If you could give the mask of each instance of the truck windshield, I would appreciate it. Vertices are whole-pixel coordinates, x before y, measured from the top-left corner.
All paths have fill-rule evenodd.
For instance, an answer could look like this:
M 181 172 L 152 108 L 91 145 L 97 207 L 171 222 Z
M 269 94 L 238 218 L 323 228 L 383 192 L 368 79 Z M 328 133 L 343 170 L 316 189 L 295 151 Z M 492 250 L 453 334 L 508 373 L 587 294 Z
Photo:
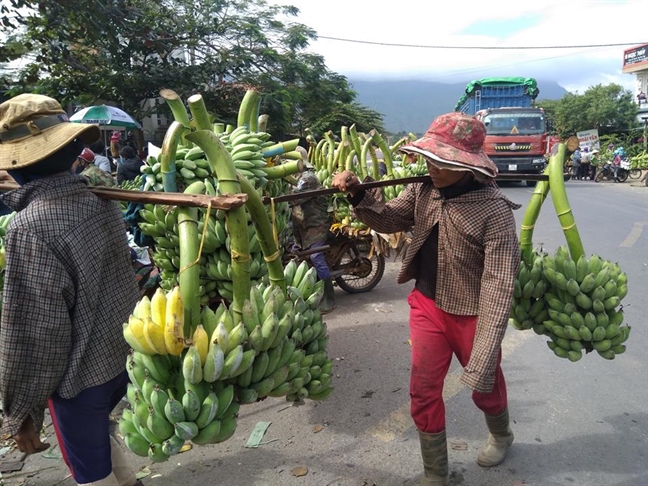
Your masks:
M 483 121 L 486 127 L 488 135 L 511 135 L 540 134 L 545 132 L 545 122 L 544 115 L 537 113 L 490 113 L 484 117 Z

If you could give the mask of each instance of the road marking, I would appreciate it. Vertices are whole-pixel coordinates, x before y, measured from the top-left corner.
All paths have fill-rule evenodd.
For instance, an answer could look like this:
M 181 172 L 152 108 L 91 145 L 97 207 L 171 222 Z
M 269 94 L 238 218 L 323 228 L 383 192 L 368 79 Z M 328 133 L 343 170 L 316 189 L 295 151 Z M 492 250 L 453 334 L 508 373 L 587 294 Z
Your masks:
M 644 225 L 647 223 L 643 222 L 636 222 L 633 227 L 629 234 L 626 238 L 618 247 L 625 248 L 631 248 L 639 239 L 642 233 Z
M 390 442 L 404 433 L 414 425 L 410 412 L 410 403 L 407 402 L 386 417 L 377 424 L 369 428 L 367 432 L 383 442 Z M 522 344 L 528 339 L 536 334 L 529 330 L 524 332 L 511 329 L 508 332 L 502 344 L 502 352 L 503 360 L 505 360 Z M 443 397 L 446 402 L 466 387 L 459 381 L 464 368 L 460 367 L 445 377 Z

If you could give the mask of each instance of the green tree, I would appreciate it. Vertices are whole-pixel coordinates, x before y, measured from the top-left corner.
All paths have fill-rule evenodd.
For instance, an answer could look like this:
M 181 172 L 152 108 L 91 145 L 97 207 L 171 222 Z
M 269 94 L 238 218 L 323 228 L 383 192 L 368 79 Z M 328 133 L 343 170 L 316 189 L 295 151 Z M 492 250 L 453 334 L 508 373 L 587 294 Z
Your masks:
M 209 109 L 222 121 L 233 122 L 243 93 L 251 86 L 258 88 L 264 97 L 262 111 L 270 115 L 269 128 L 277 138 L 299 133 L 328 114 L 329 106 L 354 103 L 356 95 L 350 88 L 346 78 L 328 70 L 322 57 L 306 52 L 309 42 L 317 36 L 312 29 L 291 20 L 299 12 L 295 7 L 270 5 L 264 0 L 106 0 L 48 0 L 44 1 L 10 0 L 2 4 L 3 30 L 10 33 L 22 28 L 19 40 L 31 53 L 8 53 L 0 62 L 20 58 L 24 60 L 22 69 L 10 80 L 10 92 L 35 91 L 52 96 L 64 103 L 71 102 L 87 105 L 105 102 L 115 103 L 138 118 L 157 112 L 168 112 L 164 104 L 152 107 L 144 102 L 148 99 L 156 98 L 160 88 L 172 88 L 185 98 L 195 92 L 203 94 Z
M 597 128 L 600 135 L 627 130 L 636 125 L 637 106 L 633 103 L 631 92 L 616 84 L 600 85 L 589 87 L 582 95 L 577 93 L 568 93 L 559 100 L 541 100 L 536 104 L 545 110 L 552 121 L 555 133 L 564 138 L 573 135 L 578 131 Z

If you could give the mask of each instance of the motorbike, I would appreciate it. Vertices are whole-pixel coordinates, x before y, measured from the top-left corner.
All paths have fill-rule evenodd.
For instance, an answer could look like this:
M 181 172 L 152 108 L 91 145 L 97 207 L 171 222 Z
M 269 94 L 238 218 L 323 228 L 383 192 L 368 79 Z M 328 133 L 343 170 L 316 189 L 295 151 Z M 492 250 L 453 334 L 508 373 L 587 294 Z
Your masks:
M 284 255 L 284 263 L 294 259 L 298 264 L 305 260 L 311 267 L 312 265 L 309 255 L 323 251 L 333 279 L 340 288 L 351 295 L 372 290 L 381 281 L 385 268 L 385 260 L 383 255 L 379 254 L 374 250 L 371 235 L 350 236 L 340 233 L 331 236 L 324 246 L 303 250 L 296 249 Z
M 600 182 L 603 180 L 613 180 L 616 182 L 624 183 L 628 178 L 630 173 L 630 163 L 626 160 L 622 160 L 620 164 L 617 168 L 617 173 L 615 179 L 614 171 L 614 167 L 611 163 L 607 163 L 602 166 L 598 171 L 595 177 L 595 182 Z

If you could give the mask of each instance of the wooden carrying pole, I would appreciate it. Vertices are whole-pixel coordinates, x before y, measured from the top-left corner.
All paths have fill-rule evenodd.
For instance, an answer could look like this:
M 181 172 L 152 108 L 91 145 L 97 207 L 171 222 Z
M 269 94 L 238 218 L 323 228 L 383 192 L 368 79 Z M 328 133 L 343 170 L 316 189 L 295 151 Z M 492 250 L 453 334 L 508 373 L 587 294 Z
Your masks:
M 90 186 L 89 190 L 96 195 L 101 198 L 118 201 L 133 202 L 145 204 L 160 204 L 173 206 L 194 207 L 198 207 L 227 210 L 238 208 L 244 205 L 248 198 L 246 194 L 232 194 L 219 196 L 187 194 L 181 193 L 147 192 L 127 190 L 113 188 Z M 17 189 L 19 185 L 8 182 L 0 182 L 0 192 Z
M 418 176 L 376 181 L 360 184 L 353 187 L 354 191 L 358 191 L 381 187 L 413 183 L 421 183 L 431 180 L 427 174 L 423 176 Z M 320 189 L 284 195 L 272 198 L 268 197 L 263 198 L 264 204 L 277 203 L 289 201 L 306 197 L 313 197 L 341 192 L 338 188 L 332 188 Z M 544 174 L 499 174 L 495 179 L 498 181 L 516 181 L 523 180 L 548 181 L 548 175 Z M 570 178 L 570 174 L 564 174 L 565 181 Z

